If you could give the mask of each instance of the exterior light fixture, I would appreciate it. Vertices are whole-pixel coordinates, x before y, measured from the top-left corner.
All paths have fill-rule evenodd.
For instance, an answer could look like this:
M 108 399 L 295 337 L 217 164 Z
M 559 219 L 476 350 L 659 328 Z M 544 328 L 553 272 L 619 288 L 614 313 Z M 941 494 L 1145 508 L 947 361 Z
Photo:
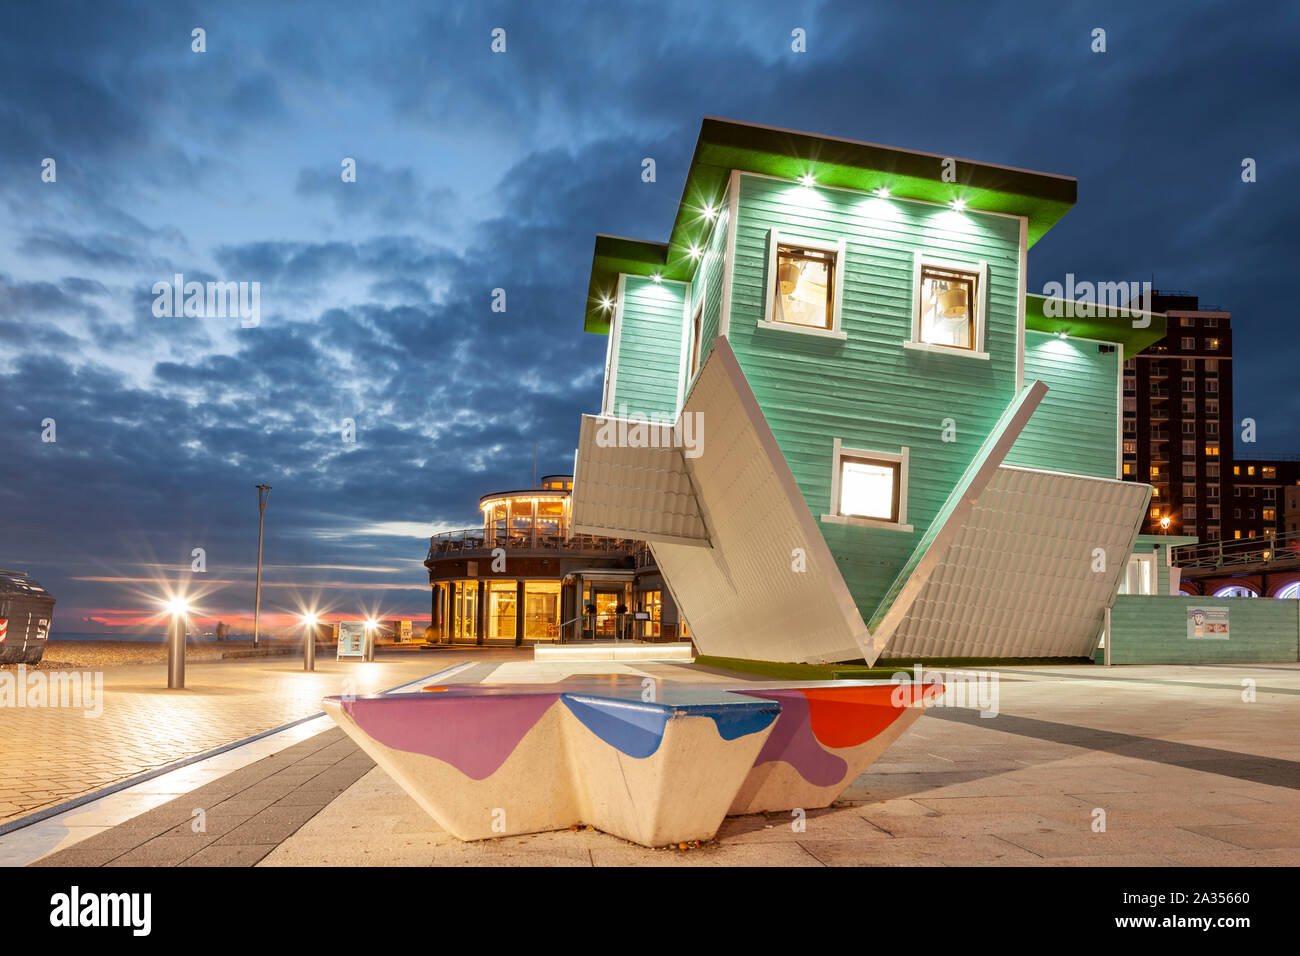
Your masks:
M 183 689 L 185 685 L 185 641 L 187 624 L 186 618 L 192 609 L 183 595 L 175 595 L 162 602 L 171 615 L 168 633 L 168 689 Z
M 1058 338 L 1063 339 L 1067 339 L 1067 331 L 1061 331 L 1057 333 Z
M 662 273 L 656 272 L 651 275 L 652 281 L 657 284 L 661 283 L 662 279 L 661 274 Z
M 304 671 L 314 671 L 315 656 L 316 626 L 319 620 L 315 613 L 307 612 L 300 617 L 304 627 Z
M 877 197 L 884 199 L 890 198 L 891 192 L 887 186 L 882 186 L 873 191 Z
M 694 260 L 698 260 L 702 253 L 702 251 L 697 244 L 692 243 L 688 250 L 688 255 Z
M 703 212 L 705 218 L 710 221 L 714 220 L 717 214 L 717 211 L 711 203 L 704 205 Z
M 607 297 L 602 297 L 600 304 L 603 309 L 608 310 L 612 309 L 613 303 L 611 299 Z
M 815 176 L 810 172 L 799 177 L 798 182 L 805 187 L 810 187 L 815 185 Z
M 964 211 L 967 205 L 965 200 L 961 198 L 955 198 L 950 203 L 951 208 L 959 212 Z

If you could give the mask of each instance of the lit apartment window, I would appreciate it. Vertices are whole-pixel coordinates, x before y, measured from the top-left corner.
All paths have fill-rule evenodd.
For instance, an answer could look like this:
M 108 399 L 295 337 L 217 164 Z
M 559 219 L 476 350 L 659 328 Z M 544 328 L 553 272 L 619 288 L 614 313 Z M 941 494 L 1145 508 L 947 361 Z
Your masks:
M 1214 457 L 1219 455 L 1220 451 L 1219 447 L 1217 443 L 1210 443 L 1205 446 L 1205 456 Z
M 1129 475 L 1133 474 L 1133 465 L 1129 463 L 1123 463 L 1123 475 Z
M 1276 510 L 1272 508 L 1264 508 L 1262 511 L 1262 517 L 1264 521 L 1272 522 L 1276 522 Z
M 1125 440 L 1123 443 L 1123 451 L 1125 455 L 1136 455 L 1137 449 L 1137 442 L 1134 440 Z
M 1150 468 L 1150 475 L 1153 479 L 1160 475 L 1160 469 L 1158 465 L 1151 465 Z
M 1247 476 L 1255 476 L 1255 466 L 1247 466 Z
M 842 447 L 840 439 L 835 439 L 833 447 L 833 465 L 831 503 L 832 512 L 822 519 L 834 522 L 913 530 L 906 522 L 908 462 L 908 448 L 904 447 L 900 454 Z
M 961 351 L 983 356 L 984 320 L 987 279 L 987 263 L 965 264 L 932 258 L 919 252 L 914 257 L 914 301 L 911 345 Z
M 1183 350 L 1191 350 L 1195 348 L 1195 339 L 1190 337 L 1183 337 L 1181 341 Z
M 1240 529 L 1236 529 L 1234 532 L 1234 539 L 1242 539 L 1242 533 Z
M 1152 491 L 1152 499 L 1159 499 L 1162 495 L 1160 486 L 1153 486 Z
M 1209 338 L 1206 343 L 1206 348 L 1209 350 L 1218 350 L 1220 346 L 1220 340 L 1217 338 Z
M 704 303 L 702 298 L 693 317 L 692 326 L 688 383 L 693 380 L 698 370 L 700 357 L 703 308 Z
M 1262 466 L 1262 477 L 1266 479 L 1276 479 L 1276 468 L 1273 466 Z
M 1162 512 L 1159 506 L 1150 508 L 1150 518 L 1153 520 L 1159 520 L 1162 516 Z
M 842 246 L 784 236 L 773 230 L 771 236 L 772 287 L 767 319 L 772 324 L 827 331 L 837 331 L 839 327 L 839 306 L 837 284 L 837 272 Z
M 1234 476 L 1240 476 L 1241 472 L 1240 466 L 1234 466 L 1233 470 Z

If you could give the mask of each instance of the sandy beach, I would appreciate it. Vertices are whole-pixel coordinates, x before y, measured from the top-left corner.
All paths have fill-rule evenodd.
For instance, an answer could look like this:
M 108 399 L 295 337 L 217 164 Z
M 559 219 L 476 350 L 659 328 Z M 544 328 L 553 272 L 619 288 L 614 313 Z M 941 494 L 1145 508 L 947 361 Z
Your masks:
M 96 669 L 129 664 L 162 662 L 166 660 L 167 652 L 165 641 L 159 640 L 155 642 L 109 640 L 96 641 L 82 640 L 60 641 L 56 639 L 49 641 L 39 665 L 27 665 L 30 670 L 34 666 L 41 669 Z M 209 661 L 220 660 L 236 652 L 243 652 L 240 657 L 247 656 L 253 649 L 251 639 L 216 642 L 192 642 L 187 644 L 186 661 Z M 261 648 L 270 653 L 292 653 L 301 650 L 302 641 L 282 640 L 262 640 Z M 333 652 L 334 645 L 318 644 L 318 653 Z M 7 669 L 11 669 L 17 665 L 0 665 Z

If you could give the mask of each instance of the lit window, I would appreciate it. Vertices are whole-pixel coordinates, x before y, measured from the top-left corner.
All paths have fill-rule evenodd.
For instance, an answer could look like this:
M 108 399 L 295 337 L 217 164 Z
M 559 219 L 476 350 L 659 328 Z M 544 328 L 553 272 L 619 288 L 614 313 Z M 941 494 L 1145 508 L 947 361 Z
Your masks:
M 840 439 L 835 439 L 833 451 L 834 466 L 830 504 L 830 513 L 822 516 L 824 521 L 912 530 L 906 522 L 907 494 L 908 448 L 895 453 L 841 447 Z
M 983 335 L 987 277 L 987 264 L 980 262 L 974 266 L 928 258 L 917 252 L 914 261 L 915 302 L 913 310 L 912 345 L 965 352 L 983 357 Z
M 1266 479 L 1276 479 L 1276 468 L 1273 466 L 1262 466 L 1262 477 Z
M 1208 350 L 1219 350 L 1220 342 L 1218 338 L 1209 338 L 1206 344 Z
M 689 366 L 688 383 L 693 380 L 699 367 L 701 344 L 702 319 L 704 302 L 701 298 L 692 322 L 690 361 Z
M 829 335 L 836 338 L 844 338 L 840 331 L 840 288 L 845 246 L 843 242 L 830 242 L 781 234 L 778 230 L 772 230 L 769 236 L 769 281 L 765 319 L 758 324 L 763 327 L 787 329 Z
M 1255 466 L 1247 466 L 1247 476 L 1255 476 Z
M 1208 444 L 1205 448 L 1205 456 L 1219 456 L 1220 450 L 1217 444 Z
M 1264 521 L 1269 521 L 1271 522 L 1276 520 L 1276 511 L 1272 508 L 1264 508 L 1262 511 L 1262 517 Z
M 1133 468 L 1132 464 L 1128 463 L 1123 463 L 1123 474 L 1128 475 L 1133 474 Z
M 1123 443 L 1123 450 L 1125 455 L 1136 455 L 1137 449 L 1137 442 L 1134 440 L 1125 440 Z

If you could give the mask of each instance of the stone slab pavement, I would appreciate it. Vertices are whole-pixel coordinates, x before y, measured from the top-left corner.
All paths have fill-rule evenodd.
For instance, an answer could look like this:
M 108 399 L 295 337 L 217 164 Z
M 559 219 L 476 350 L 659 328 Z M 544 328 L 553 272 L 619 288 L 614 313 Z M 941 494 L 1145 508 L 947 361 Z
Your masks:
M 122 665 L 103 669 L 102 712 L 97 715 L 83 707 L 45 706 L 0 706 L 0 824 L 319 712 L 321 697 L 350 691 L 357 694 L 377 692 L 466 661 L 531 659 L 531 648 L 446 648 L 435 650 L 380 651 L 375 662 L 342 662 L 318 656 L 314 673 L 303 672 L 301 657 L 275 657 L 188 664 L 185 690 L 168 691 L 165 664 Z M 63 671 L 28 671 L 28 681 L 38 674 L 67 674 Z
M 464 844 L 449 835 L 334 728 L 40 860 L 37 865 L 747 865 L 751 866 L 934 865 L 1300 865 L 1300 740 L 1294 732 L 1300 713 L 1300 664 L 1223 667 L 1000 668 L 995 718 L 957 707 L 934 707 L 830 808 L 795 814 L 752 815 L 727 819 L 714 843 L 691 849 L 646 849 L 593 830 L 561 831 Z M 207 832 L 193 833 L 194 809 L 205 809 Z

